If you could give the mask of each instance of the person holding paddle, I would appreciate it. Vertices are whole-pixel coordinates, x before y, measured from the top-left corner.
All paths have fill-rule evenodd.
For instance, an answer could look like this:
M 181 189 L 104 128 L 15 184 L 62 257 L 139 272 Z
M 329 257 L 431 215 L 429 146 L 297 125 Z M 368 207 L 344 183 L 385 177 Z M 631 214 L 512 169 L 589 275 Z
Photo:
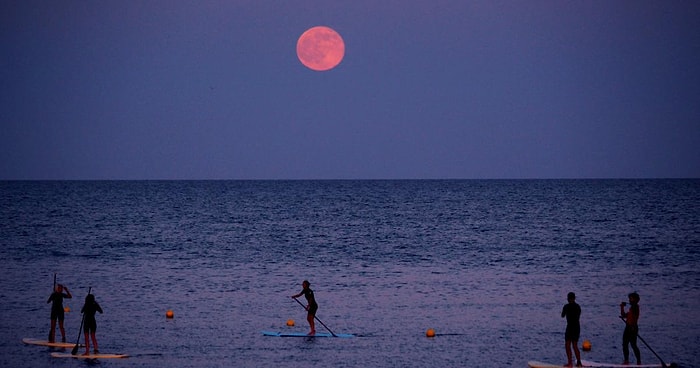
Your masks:
M 565 342 L 567 357 L 567 363 L 564 367 L 572 367 L 572 353 L 571 349 L 573 344 L 573 348 L 577 362 L 577 368 L 582 366 L 578 345 L 578 341 L 580 334 L 580 323 L 579 321 L 581 313 L 581 308 L 575 301 L 575 293 L 569 291 L 567 298 L 568 303 L 564 305 L 561 314 L 562 318 L 566 317 L 567 321 L 567 324 L 565 332 Z
M 620 305 L 620 317 L 624 320 L 626 324 L 623 336 L 623 348 L 624 360 L 623 364 L 629 364 L 629 345 L 631 345 L 635 355 L 638 365 L 641 365 L 641 358 L 640 351 L 637 345 L 638 329 L 638 322 L 640 314 L 639 304 L 640 296 L 635 292 L 628 294 L 629 305 L 630 304 L 628 311 L 625 311 L 626 302 L 622 302 Z
M 86 351 L 84 355 L 89 355 L 90 345 L 90 339 L 92 340 L 94 347 L 94 353 L 97 354 L 99 353 L 96 337 L 96 330 L 97 326 L 95 316 L 96 312 L 103 313 L 102 309 L 95 299 L 94 295 L 89 293 L 85 299 L 85 303 L 81 310 L 84 320 L 84 329 L 83 329 L 85 341 Z
M 68 288 L 61 284 L 57 284 L 54 290 L 48 299 L 47 304 L 52 302 L 51 315 L 51 330 L 49 334 L 49 342 L 55 342 L 55 333 L 56 323 L 58 320 L 59 327 L 62 337 L 62 342 L 66 342 L 64 324 L 64 312 L 63 299 L 65 298 L 70 299 L 72 296 Z
M 304 280 L 302 284 L 303 290 L 299 293 L 292 296 L 293 300 L 303 295 L 304 295 L 308 303 L 306 307 L 307 313 L 307 320 L 310 326 L 310 331 L 308 335 L 313 335 L 316 333 L 315 328 L 315 322 L 314 320 L 316 312 L 318 308 L 318 304 L 316 303 L 313 291 L 310 288 L 310 284 L 308 280 Z

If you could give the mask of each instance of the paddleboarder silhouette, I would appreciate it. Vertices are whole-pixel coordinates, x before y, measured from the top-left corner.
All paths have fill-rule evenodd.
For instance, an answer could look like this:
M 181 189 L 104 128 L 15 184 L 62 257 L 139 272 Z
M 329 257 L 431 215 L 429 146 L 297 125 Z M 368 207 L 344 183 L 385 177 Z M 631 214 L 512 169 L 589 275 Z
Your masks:
M 637 361 L 637 365 L 641 365 L 641 356 L 640 351 L 637 345 L 638 329 L 638 322 L 640 314 L 640 309 L 638 304 L 640 300 L 640 296 L 635 292 L 628 294 L 629 305 L 630 303 L 629 309 L 625 311 L 626 302 L 621 302 L 620 307 L 620 317 L 625 321 L 626 325 L 623 334 L 623 350 L 624 360 L 623 364 L 629 364 L 629 345 L 631 345 Z
M 65 298 L 70 299 L 72 296 L 68 288 L 61 284 L 57 284 L 54 290 L 48 299 L 46 304 L 53 303 L 51 309 L 51 330 L 49 334 L 49 342 L 55 342 L 55 333 L 56 323 L 58 320 L 59 327 L 62 337 L 62 342 L 66 342 L 64 324 L 64 312 L 63 299 Z
M 315 322 L 314 320 L 316 312 L 318 308 L 318 304 L 316 302 L 313 291 L 310 288 L 310 284 L 308 280 L 304 280 L 302 284 L 303 290 L 299 293 L 292 296 L 292 298 L 296 299 L 302 295 L 304 295 L 308 303 L 306 307 L 307 312 L 307 320 L 310 326 L 310 330 L 309 335 L 313 335 L 316 333 L 315 328 Z
M 86 351 L 84 355 L 89 355 L 90 345 L 90 340 L 92 340 L 94 347 L 94 353 L 97 354 L 99 353 L 96 335 L 96 331 L 97 325 L 95 317 L 96 312 L 103 313 L 103 311 L 99 304 L 97 303 L 93 294 L 88 294 L 85 299 L 85 303 L 81 310 L 84 315 L 84 326 L 83 330 L 85 341 Z
M 575 301 L 576 297 L 574 292 L 568 292 L 567 299 L 568 303 L 564 305 L 561 314 L 562 318 L 566 317 L 567 323 L 565 334 L 565 342 L 567 357 L 567 362 L 566 367 L 572 367 L 572 346 L 574 351 L 577 363 L 576 366 L 581 367 L 582 365 L 578 345 L 578 341 L 580 334 L 580 323 L 579 321 L 581 313 L 581 308 Z

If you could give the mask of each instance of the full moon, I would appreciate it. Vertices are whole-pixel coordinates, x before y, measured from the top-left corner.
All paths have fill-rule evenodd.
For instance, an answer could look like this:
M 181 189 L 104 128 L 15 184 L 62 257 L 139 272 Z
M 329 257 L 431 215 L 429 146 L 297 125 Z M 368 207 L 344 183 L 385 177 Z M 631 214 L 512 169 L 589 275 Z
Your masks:
M 322 26 L 316 26 L 305 31 L 299 38 L 297 42 L 297 55 L 302 64 L 311 69 L 317 71 L 324 71 L 329 70 L 335 67 L 342 61 L 345 51 L 345 45 L 343 40 L 339 34 L 334 30 L 328 27 Z

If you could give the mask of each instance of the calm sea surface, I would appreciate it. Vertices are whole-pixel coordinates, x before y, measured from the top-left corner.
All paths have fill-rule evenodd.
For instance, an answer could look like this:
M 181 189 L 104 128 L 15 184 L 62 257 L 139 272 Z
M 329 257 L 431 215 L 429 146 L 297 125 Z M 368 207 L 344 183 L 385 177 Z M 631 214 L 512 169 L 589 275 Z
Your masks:
M 559 316 L 569 291 L 574 291 L 583 311 L 581 340 L 591 340 L 593 350 L 583 353 L 583 359 L 620 363 L 622 330 L 618 304 L 633 290 L 641 295 L 640 335 L 663 358 L 686 367 L 700 367 L 700 180 L 443 180 L 435 181 L 200 181 L 0 182 L 0 367 L 296 367 L 319 366 L 374 367 L 526 367 L 528 359 L 564 363 L 564 320 Z M 127 360 L 85 361 L 50 357 L 51 349 L 21 344 L 22 337 L 47 338 L 51 305 L 45 304 L 52 288 L 54 275 L 73 292 L 65 322 L 69 341 L 77 339 L 82 302 L 90 287 L 105 312 L 97 317 L 100 351 L 131 354 Z M 317 316 L 334 332 L 358 334 L 353 339 L 263 337 L 262 330 L 307 331 L 304 310 L 289 297 L 300 291 L 302 280 L 309 279 L 320 306 Z M 658 361 L 640 341 L 644 363 Z M 286 327 L 287 319 L 296 320 L 296 327 Z M 164 317 L 168 309 L 174 310 L 174 319 Z M 424 336 L 431 327 L 439 336 Z

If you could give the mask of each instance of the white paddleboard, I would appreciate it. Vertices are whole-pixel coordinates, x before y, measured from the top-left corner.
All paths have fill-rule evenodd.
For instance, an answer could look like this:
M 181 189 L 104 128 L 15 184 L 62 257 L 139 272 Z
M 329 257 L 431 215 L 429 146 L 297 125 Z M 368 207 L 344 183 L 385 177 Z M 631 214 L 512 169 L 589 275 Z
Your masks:
M 559 365 L 546 363 L 538 361 L 528 361 L 528 367 L 533 368 L 561 368 L 564 366 Z
M 66 342 L 50 342 L 46 340 L 43 340 L 31 338 L 23 338 L 22 341 L 25 344 L 43 346 L 61 348 L 72 348 L 77 344 Z M 79 346 L 85 346 L 80 344 Z
M 263 336 L 286 337 L 306 337 L 310 338 L 317 337 L 332 337 L 347 338 L 351 338 L 355 336 L 351 334 L 336 333 L 335 336 L 329 333 L 325 332 L 318 332 L 314 335 L 309 335 L 303 332 L 289 332 L 267 331 L 263 331 Z
M 581 361 L 583 367 L 611 368 L 630 368 L 634 367 L 643 368 L 651 368 L 662 367 L 662 364 L 645 364 L 641 365 L 631 364 L 627 365 L 611 363 L 602 363 L 584 360 Z M 531 368 L 565 368 L 563 365 L 546 363 L 537 361 L 529 361 L 527 365 Z
M 57 358 L 65 358 L 88 359 L 101 359 L 122 358 L 126 358 L 129 356 L 126 354 L 109 354 L 101 353 L 95 354 L 83 355 L 83 352 L 78 352 L 75 356 L 70 353 L 66 353 L 52 352 L 50 356 Z
M 592 367 L 618 368 L 628 368 L 632 367 L 643 368 L 647 368 L 662 367 L 661 363 L 657 364 L 646 364 L 638 365 L 634 363 L 631 363 L 627 365 L 622 364 L 610 363 L 600 363 L 586 360 L 582 360 L 582 364 L 585 366 Z

